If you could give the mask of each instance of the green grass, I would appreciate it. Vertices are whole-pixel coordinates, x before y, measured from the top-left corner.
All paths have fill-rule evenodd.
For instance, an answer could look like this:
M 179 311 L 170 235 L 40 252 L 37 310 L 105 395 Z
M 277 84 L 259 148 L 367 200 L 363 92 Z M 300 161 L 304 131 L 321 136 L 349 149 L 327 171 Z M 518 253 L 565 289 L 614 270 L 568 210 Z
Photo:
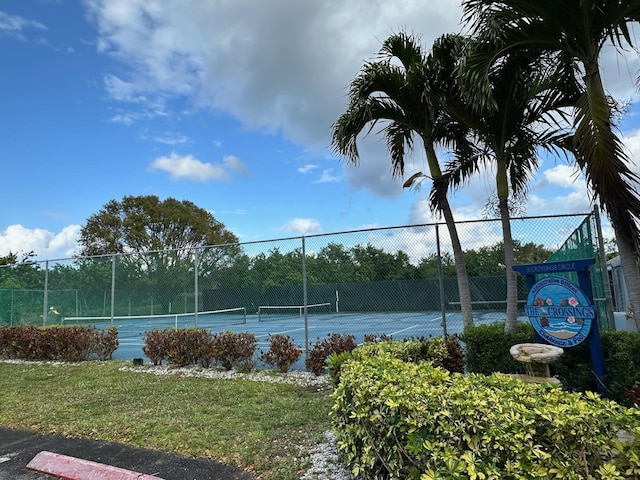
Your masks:
M 156 375 L 118 370 L 126 363 L 111 361 L 59 365 L 0 363 L 0 425 L 28 429 L 36 432 L 113 441 L 151 449 L 170 451 L 193 457 L 206 457 L 242 467 L 271 480 L 298 479 L 296 472 L 308 466 L 304 449 L 320 442 L 324 431 L 330 428 L 328 414 L 331 402 L 328 392 L 310 393 L 299 386 L 242 380 L 229 380 Z

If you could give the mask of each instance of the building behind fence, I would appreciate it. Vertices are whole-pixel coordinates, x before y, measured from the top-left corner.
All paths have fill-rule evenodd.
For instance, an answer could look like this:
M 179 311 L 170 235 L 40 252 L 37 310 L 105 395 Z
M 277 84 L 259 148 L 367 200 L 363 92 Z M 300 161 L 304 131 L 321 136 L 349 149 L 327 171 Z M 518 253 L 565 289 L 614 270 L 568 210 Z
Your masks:
M 459 294 L 448 233 L 444 224 L 431 224 L 373 229 L 189 249 L 62 259 L 7 266 L 0 269 L 0 325 L 38 324 L 51 325 L 72 318 L 86 321 L 137 316 L 157 316 L 167 314 L 194 314 L 207 311 L 242 308 L 250 315 L 256 315 L 260 307 L 310 305 L 309 310 L 330 309 L 334 312 L 442 312 L 443 317 L 459 311 Z M 609 328 L 608 281 L 601 281 L 601 247 L 596 210 L 585 214 L 520 218 L 511 220 L 513 236 L 518 245 L 535 245 L 553 253 L 548 260 L 596 258 L 592 273 L 602 328 Z M 473 311 L 504 311 L 506 294 L 504 266 L 488 255 L 484 265 L 468 261 Z M 458 222 L 458 231 L 465 252 L 493 249 L 502 242 L 501 223 L 497 220 Z M 518 298 L 525 300 L 527 292 L 521 277 Z M 451 330 L 460 331 L 463 325 L 450 325 Z M 526 259 L 523 263 L 534 263 L 545 259 Z M 349 333 L 349 325 L 345 324 L 341 333 Z

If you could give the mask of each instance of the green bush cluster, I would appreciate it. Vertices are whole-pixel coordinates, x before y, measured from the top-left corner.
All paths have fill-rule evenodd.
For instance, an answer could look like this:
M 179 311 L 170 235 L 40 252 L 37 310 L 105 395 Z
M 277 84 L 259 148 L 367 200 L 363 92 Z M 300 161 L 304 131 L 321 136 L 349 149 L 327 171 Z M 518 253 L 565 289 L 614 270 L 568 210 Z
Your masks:
M 156 365 L 166 362 L 171 365 L 183 367 L 195 364 L 207 368 L 216 363 L 228 371 L 235 367 L 240 371 L 251 371 L 254 365 L 253 357 L 257 347 L 257 340 L 254 334 L 249 332 L 242 332 L 236 333 L 231 331 L 211 333 L 207 330 L 192 328 L 178 330 L 174 329 L 153 330 L 145 332 L 143 351 L 148 358 Z
M 335 391 L 331 417 L 339 447 L 355 473 L 363 479 L 545 479 L 549 478 L 580 479 L 616 479 L 640 477 L 640 410 L 626 408 L 591 393 L 584 395 L 545 385 L 526 384 L 510 376 L 450 373 L 427 362 L 407 363 L 387 353 L 373 356 L 364 355 L 343 365 L 340 384 Z M 618 434 L 627 435 L 627 442 L 619 441 Z
M 94 359 L 105 360 L 110 358 L 118 346 L 118 330 L 114 327 L 99 331 L 95 326 L 53 326 L 42 329 L 28 324 L 28 326 L 8 326 L 0 327 L 0 358 L 11 359 L 36 360 L 79 361 Z
M 431 338 L 410 339 L 399 341 L 384 340 L 376 342 L 366 342 L 352 351 L 333 354 L 328 358 L 328 371 L 331 382 L 336 386 L 339 384 L 342 365 L 346 362 L 353 359 L 358 360 L 373 356 L 384 356 L 408 362 L 417 363 L 429 361 L 432 365 L 442 367 L 450 371 L 460 372 L 463 368 L 462 359 L 464 358 L 461 347 L 457 337 L 429 337 Z
M 535 342 L 535 331 L 529 323 L 520 323 L 515 335 L 504 334 L 504 322 L 489 325 L 481 325 L 465 329 L 462 339 L 465 343 L 466 351 L 466 364 L 468 372 L 489 375 L 495 372 L 510 373 L 525 373 L 523 364 L 514 360 L 508 352 L 513 344 Z M 608 398 L 622 403 L 631 405 L 636 402 L 632 393 L 628 393 L 640 378 L 640 336 L 636 333 L 622 331 L 618 332 L 604 331 L 600 333 L 605 363 L 606 377 L 606 391 Z M 597 380 L 593 371 L 589 342 L 586 341 L 577 346 L 564 349 L 564 354 L 551 365 L 551 374 L 557 376 L 566 390 L 579 392 L 598 391 Z
M 526 373 L 526 368 L 522 363 L 513 359 L 509 352 L 512 345 L 524 343 L 530 343 L 535 341 L 535 331 L 530 323 L 517 323 L 517 330 L 515 334 L 505 334 L 504 329 L 504 323 L 497 323 L 485 325 L 480 325 L 465 329 L 461 339 L 465 343 L 466 359 L 466 367 L 468 372 L 489 375 L 496 372 L 507 373 Z

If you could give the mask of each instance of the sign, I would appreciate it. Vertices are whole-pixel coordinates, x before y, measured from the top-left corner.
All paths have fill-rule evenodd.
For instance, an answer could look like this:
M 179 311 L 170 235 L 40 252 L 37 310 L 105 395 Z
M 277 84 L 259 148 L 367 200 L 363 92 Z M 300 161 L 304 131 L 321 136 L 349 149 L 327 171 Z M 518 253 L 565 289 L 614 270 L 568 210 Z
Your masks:
M 551 344 L 560 347 L 571 347 L 579 344 L 587 338 L 597 314 L 595 307 L 591 305 L 580 288 L 567 279 L 560 277 L 550 276 L 542 279 L 533 285 L 530 290 L 525 308 L 525 312 L 538 335 Z

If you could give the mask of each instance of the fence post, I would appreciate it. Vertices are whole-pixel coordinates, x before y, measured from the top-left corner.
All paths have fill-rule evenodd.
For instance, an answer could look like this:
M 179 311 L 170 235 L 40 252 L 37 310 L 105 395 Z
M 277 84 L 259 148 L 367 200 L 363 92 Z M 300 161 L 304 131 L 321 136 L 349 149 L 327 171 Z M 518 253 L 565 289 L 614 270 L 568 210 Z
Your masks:
M 612 331 L 616 331 L 615 319 L 613 311 L 613 300 L 611 292 L 611 286 L 609 278 L 604 247 L 604 241 L 598 204 L 595 204 L 593 211 L 598 239 L 599 262 L 606 305 L 606 311 L 608 323 L 608 329 Z
M 198 279 L 199 271 L 198 273 L 199 262 L 198 249 L 195 249 L 194 252 L 194 327 L 198 329 L 198 292 L 199 286 Z
M 43 322 L 43 327 L 46 326 L 48 310 L 48 279 L 49 263 L 48 259 L 45 263 L 45 272 L 44 287 L 43 310 L 43 316 L 42 314 Z
M 307 297 L 307 283 L 306 260 L 306 246 L 305 237 L 303 236 L 301 237 L 302 247 L 302 276 L 303 298 L 304 323 L 305 339 L 305 359 L 308 355 L 308 347 L 309 343 L 308 330 L 308 310 L 307 306 L 308 302 Z
M 443 336 L 447 336 L 446 308 L 446 306 L 443 281 L 442 266 L 441 249 L 439 233 L 439 224 L 437 223 L 435 224 L 436 234 L 437 256 L 437 267 L 439 284 L 440 298 L 440 304 L 441 308 L 442 320 L 441 325 L 443 329 Z
M 114 254 L 111 258 L 112 265 L 111 292 L 110 312 L 110 316 L 111 326 L 114 322 L 115 310 L 115 283 L 116 261 L 116 255 Z

